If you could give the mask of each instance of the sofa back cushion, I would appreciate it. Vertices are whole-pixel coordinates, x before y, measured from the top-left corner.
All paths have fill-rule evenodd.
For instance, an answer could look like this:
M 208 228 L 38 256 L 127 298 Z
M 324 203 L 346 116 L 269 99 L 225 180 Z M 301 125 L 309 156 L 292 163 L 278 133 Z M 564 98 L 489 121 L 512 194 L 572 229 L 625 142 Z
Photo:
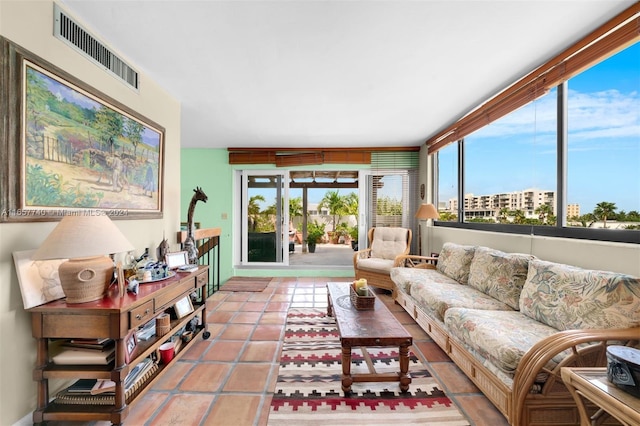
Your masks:
M 529 260 L 536 258 L 531 255 L 516 253 L 507 253 L 485 247 L 477 247 L 470 266 L 468 285 L 508 305 L 518 311 L 521 292 L 527 276 Z
M 396 227 L 375 227 L 373 234 L 373 240 L 371 246 L 371 257 L 392 260 L 394 260 L 396 256 L 408 253 L 407 247 L 408 235 L 408 229 Z
M 438 271 L 462 284 L 467 284 L 469 276 L 471 262 L 473 258 L 476 246 L 461 245 L 453 243 L 447 242 L 443 246 L 438 258 L 437 266 L 436 267 Z
M 591 270 L 539 260 L 530 260 L 528 275 L 521 294 L 520 309 L 524 314 L 559 330 L 582 329 L 628 328 L 640 325 L 640 278 L 613 272 Z

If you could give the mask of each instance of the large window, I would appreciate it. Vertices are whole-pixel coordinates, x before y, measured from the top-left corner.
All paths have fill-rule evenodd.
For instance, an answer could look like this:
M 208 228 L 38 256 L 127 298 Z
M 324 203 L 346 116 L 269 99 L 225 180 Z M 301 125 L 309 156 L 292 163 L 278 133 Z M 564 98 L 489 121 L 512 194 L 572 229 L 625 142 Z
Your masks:
M 461 140 L 438 150 L 436 170 L 438 205 L 442 218 L 439 224 L 445 226 L 445 221 L 452 220 L 458 225 L 481 229 L 491 225 L 492 230 L 640 243 L 640 43 L 636 43 L 578 74 L 543 96 L 467 135 Z
M 640 229 L 640 42 L 632 46 L 569 80 L 568 85 L 568 143 L 567 194 L 567 225 L 593 228 L 624 229 Z
M 532 224 L 539 225 L 554 224 L 556 184 L 556 105 L 557 91 L 553 90 L 535 101 L 465 137 L 464 144 L 464 222 Z

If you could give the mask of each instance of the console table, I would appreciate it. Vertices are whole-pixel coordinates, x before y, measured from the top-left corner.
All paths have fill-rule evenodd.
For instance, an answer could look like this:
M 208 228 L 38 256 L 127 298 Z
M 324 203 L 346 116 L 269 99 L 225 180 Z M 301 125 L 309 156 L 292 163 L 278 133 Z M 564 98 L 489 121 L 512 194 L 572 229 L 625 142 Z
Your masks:
M 640 424 L 640 399 L 618 388 L 607 380 L 607 368 L 574 368 L 562 367 L 561 372 L 562 379 L 576 401 L 581 420 L 581 426 L 588 426 L 601 424 L 601 418 L 605 413 L 615 418 L 624 425 L 632 426 Z M 589 416 L 585 407 L 585 399 L 601 408 L 591 417 Z
M 128 405 L 138 399 L 196 340 L 195 336 L 210 337 L 206 325 L 206 299 L 205 290 L 208 279 L 208 266 L 199 266 L 197 271 L 189 273 L 177 273 L 172 277 L 151 283 L 141 284 L 137 296 L 129 292 L 120 298 L 117 288 L 112 287 L 103 299 L 92 302 L 77 304 L 68 304 L 62 299 L 29 309 L 32 316 L 32 333 L 37 342 L 36 366 L 32 376 L 37 383 L 37 407 L 33 414 L 34 423 L 63 420 L 84 421 L 98 420 L 109 421 L 114 424 L 122 424 L 128 413 Z M 115 360 L 107 365 L 57 365 L 50 361 L 49 346 L 52 339 L 72 339 L 110 338 L 115 340 Z M 63 404 L 49 401 L 48 379 L 105 379 L 115 381 L 114 405 L 73 404 Z M 200 320 L 193 339 L 184 345 L 168 364 L 159 366 L 157 372 L 126 400 L 125 395 L 124 381 L 131 368 L 157 351 L 160 346 L 197 316 Z M 195 292 L 198 297 L 192 298 L 193 311 L 178 319 L 172 318 L 169 332 L 161 337 L 153 336 L 148 340 L 138 342 L 133 352 L 127 357 L 125 341 L 131 330 L 138 328 L 171 308 L 178 302 Z

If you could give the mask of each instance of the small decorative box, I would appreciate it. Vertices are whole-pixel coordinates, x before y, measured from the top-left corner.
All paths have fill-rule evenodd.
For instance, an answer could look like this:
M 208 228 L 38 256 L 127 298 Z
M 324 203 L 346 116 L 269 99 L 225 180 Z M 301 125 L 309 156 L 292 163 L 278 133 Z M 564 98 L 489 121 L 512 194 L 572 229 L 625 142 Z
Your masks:
M 375 302 L 376 297 L 367 288 L 367 295 L 362 296 L 357 293 L 355 282 L 350 285 L 350 297 L 352 305 L 358 310 L 373 310 Z

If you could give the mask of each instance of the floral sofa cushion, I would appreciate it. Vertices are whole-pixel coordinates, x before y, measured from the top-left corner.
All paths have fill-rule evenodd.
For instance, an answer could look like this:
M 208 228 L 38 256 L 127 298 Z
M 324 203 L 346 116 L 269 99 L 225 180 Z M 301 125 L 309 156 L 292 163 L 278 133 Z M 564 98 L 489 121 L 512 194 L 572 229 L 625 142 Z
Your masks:
M 462 308 L 451 308 L 445 312 L 444 322 L 451 335 L 470 347 L 505 373 L 513 375 L 524 354 L 535 344 L 546 337 L 558 332 L 558 330 L 543 324 L 517 311 L 490 311 Z M 570 353 L 566 352 L 555 358 L 546 366 L 552 368 Z
M 445 283 L 452 284 L 458 284 L 454 279 L 450 278 L 434 269 L 423 269 L 399 267 L 391 269 L 390 277 L 395 284 L 396 284 L 397 288 L 407 294 L 411 294 L 411 288 L 414 286 L 421 286 Z
M 515 253 L 507 253 L 485 247 L 477 247 L 471 263 L 468 284 L 476 289 L 505 303 L 514 309 L 518 310 L 521 291 L 527 276 L 529 261 L 535 257 L 531 255 Z
M 520 310 L 523 314 L 559 330 L 577 329 L 626 328 L 640 325 L 640 278 L 618 273 L 592 270 L 540 260 L 532 260 L 529 264 L 528 275 L 521 294 L 520 303 Z
M 463 245 L 447 242 L 443 246 L 438 258 L 437 266 L 436 267 L 438 271 L 462 284 L 467 284 L 469 276 L 471 262 L 473 258 L 476 247 Z
M 435 285 L 431 284 L 419 285 L 413 284 L 410 288 L 410 296 L 415 299 L 416 303 L 426 311 L 431 313 L 438 320 L 443 321 L 445 313 L 448 309 L 455 307 L 462 307 L 473 308 L 483 310 L 513 310 L 509 306 L 471 287 L 457 283 L 442 283 Z

